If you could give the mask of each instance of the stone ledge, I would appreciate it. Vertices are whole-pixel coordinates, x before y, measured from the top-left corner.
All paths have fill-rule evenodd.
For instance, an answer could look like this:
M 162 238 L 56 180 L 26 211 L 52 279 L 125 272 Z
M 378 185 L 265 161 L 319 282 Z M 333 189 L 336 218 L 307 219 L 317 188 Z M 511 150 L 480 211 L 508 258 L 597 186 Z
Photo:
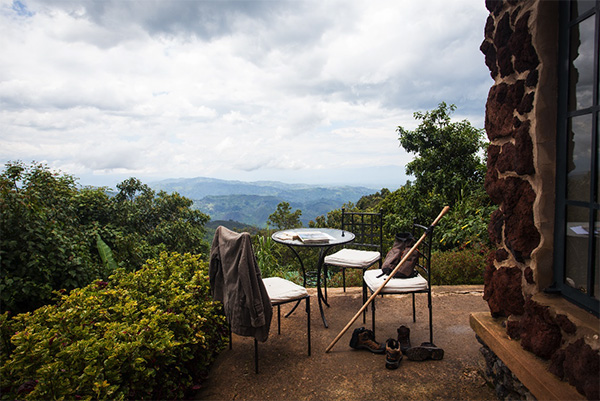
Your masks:
M 501 324 L 505 319 L 493 319 L 488 311 L 470 314 L 470 326 L 481 339 L 502 361 L 528 390 L 539 400 L 585 400 L 585 397 L 569 384 L 560 380 L 553 374 L 548 371 L 548 362 L 521 348 L 520 343 L 509 338 Z

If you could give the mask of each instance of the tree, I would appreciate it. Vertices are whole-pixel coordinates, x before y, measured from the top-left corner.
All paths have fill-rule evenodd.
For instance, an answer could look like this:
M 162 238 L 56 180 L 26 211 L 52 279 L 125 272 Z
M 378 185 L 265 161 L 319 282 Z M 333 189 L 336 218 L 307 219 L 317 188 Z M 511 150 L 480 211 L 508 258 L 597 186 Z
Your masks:
M 300 217 L 302 214 L 301 210 L 298 209 L 292 213 L 290 205 L 288 202 L 280 202 L 277 206 L 276 211 L 268 217 L 268 223 L 277 229 L 287 229 L 298 228 L 303 226 L 302 222 L 300 221 Z
M 21 162 L 7 163 L 0 177 L 0 310 L 18 313 L 32 310 L 51 301 L 54 296 L 53 291 L 79 288 L 98 278 L 107 279 L 117 265 L 131 271 L 139 269 L 148 259 L 156 257 L 163 251 L 208 255 L 208 245 L 204 239 L 205 225 L 210 217 L 192 208 L 193 202 L 177 193 L 171 194 L 162 191 L 157 194 L 149 187 L 133 177 L 116 186 L 120 192 L 112 198 L 106 188 L 78 188 L 74 177 L 56 172 L 41 164 L 26 165 Z
M 32 310 L 48 302 L 52 297 L 52 291 L 63 289 L 69 290 L 85 285 L 101 274 L 101 265 L 94 261 L 89 246 L 90 241 L 80 229 L 80 225 L 73 199 L 77 192 L 75 179 L 71 176 L 51 172 L 46 166 L 39 164 L 27 166 L 20 162 L 6 163 L 6 168 L 0 176 L 0 290 L 1 310 L 16 313 Z
M 452 207 L 475 194 L 479 195 L 482 190 L 485 171 L 485 165 L 482 159 L 486 146 L 483 140 L 483 130 L 473 127 L 469 121 L 451 122 L 451 115 L 457 107 L 443 102 L 435 109 L 428 112 L 415 112 L 414 117 L 422 123 L 412 132 L 398 125 L 397 130 L 401 147 L 415 155 L 414 159 L 406 165 L 406 172 L 416 178 L 401 189 L 402 194 L 400 203 L 383 202 L 390 212 L 403 216 L 394 223 L 390 222 L 397 231 L 399 223 L 406 230 L 410 221 L 416 219 L 420 222 L 432 221 L 444 206 L 448 205 Z
M 485 148 L 485 144 L 483 140 L 483 130 L 473 127 L 469 121 L 452 122 L 450 117 L 457 106 L 441 102 L 437 109 L 427 112 L 414 112 L 414 118 L 422 121 L 415 131 L 410 131 L 400 126 L 396 129 L 399 135 L 400 146 L 410 153 L 416 154 L 415 158 L 406 165 L 406 173 L 415 176 L 414 186 L 419 193 L 424 195 L 430 193 L 439 196 L 441 202 L 452 206 L 462 194 L 482 185 L 486 167 L 481 158 L 482 152 Z

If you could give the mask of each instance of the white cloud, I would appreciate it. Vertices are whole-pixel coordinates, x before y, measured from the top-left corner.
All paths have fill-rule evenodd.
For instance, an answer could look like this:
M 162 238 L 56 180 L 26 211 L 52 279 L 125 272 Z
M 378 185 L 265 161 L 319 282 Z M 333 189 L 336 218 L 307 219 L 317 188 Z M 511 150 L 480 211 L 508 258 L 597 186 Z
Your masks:
M 482 127 L 485 101 L 491 82 L 479 48 L 487 15 L 483 2 L 434 0 L 416 2 L 407 0 L 301 1 L 138 1 L 0 0 L 0 44 L 4 54 L 0 62 L 0 162 L 19 159 L 47 161 L 51 166 L 91 180 L 110 174 L 157 178 L 206 175 L 224 177 L 283 178 L 296 182 L 301 177 L 317 177 L 340 170 L 403 165 L 412 158 L 399 148 L 395 129 L 399 124 L 412 130 L 416 125 L 411 113 L 435 108 L 440 101 L 458 104 L 456 119 L 469 119 L 475 126 Z

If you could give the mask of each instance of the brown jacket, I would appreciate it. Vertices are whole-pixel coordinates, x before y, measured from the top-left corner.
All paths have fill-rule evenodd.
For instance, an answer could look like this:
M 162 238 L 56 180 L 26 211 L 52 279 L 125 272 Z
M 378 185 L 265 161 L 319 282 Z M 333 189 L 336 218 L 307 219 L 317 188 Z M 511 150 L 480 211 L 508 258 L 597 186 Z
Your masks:
M 231 326 L 231 330 L 238 335 L 253 337 L 260 341 L 266 341 L 268 337 L 272 315 L 272 305 L 262 280 L 261 275 L 252 247 L 251 239 L 249 233 L 236 233 L 220 225 L 216 231 L 211 248 L 209 271 L 210 284 L 213 298 L 223 303 L 226 316 Z

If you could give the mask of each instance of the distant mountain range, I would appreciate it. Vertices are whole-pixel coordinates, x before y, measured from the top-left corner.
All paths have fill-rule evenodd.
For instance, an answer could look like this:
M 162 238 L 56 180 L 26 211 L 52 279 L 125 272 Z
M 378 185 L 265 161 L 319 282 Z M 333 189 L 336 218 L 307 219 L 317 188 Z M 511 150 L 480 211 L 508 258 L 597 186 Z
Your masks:
M 352 202 L 356 203 L 362 196 L 376 193 L 376 189 L 364 187 L 346 186 L 327 187 L 323 186 L 302 184 L 289 184 L 273 181 L 245 182 L 198 177 L 186 179 L 169 179 L 149 184 L 154 190 L 163 190 L 169 193 L 176 192 L 194 201 L 194 207 L 207 214 L 214 220 L 230 220 L 259 227 L 264 227 L 270 214 L 276 210 L 278 204 L 284 201 L 289 203 L 293 210 L 300 209 L 302 213 L 301 219 L 306 227 L 309 221 L 332 210 L 340 208 L 344 203 Z

